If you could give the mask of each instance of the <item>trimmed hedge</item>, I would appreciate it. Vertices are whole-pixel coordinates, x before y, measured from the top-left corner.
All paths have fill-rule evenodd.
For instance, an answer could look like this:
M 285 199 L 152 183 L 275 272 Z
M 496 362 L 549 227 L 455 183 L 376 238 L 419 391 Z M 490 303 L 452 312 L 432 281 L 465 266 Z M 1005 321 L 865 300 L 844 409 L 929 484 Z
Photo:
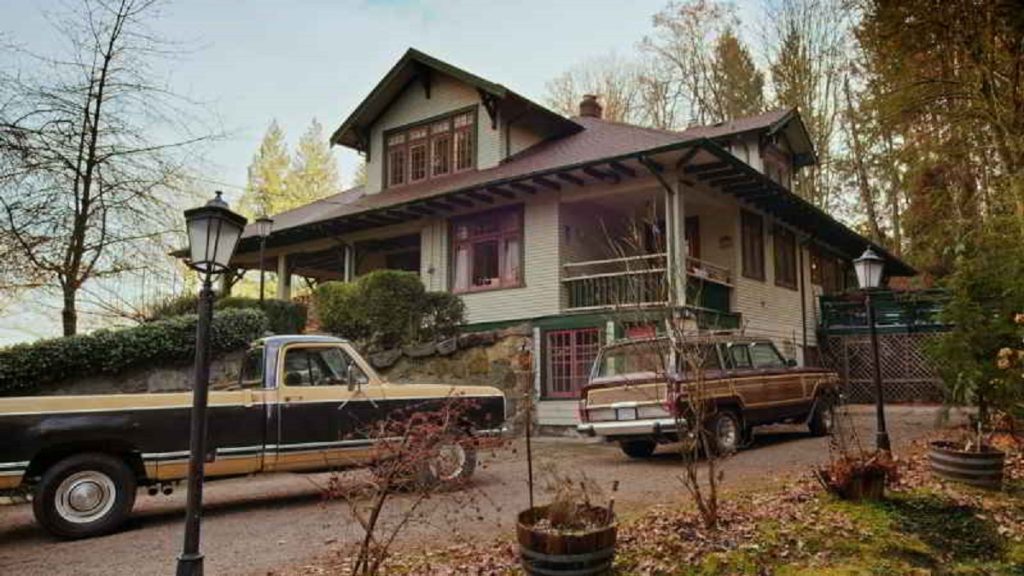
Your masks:
M 465 309 L 461 298 L 452 294 L 426 291 L 418 275 L 414 273 L 391 270 L 380 270 L 366 274 L 353 283 L 330 282 L 320 285 L 314 294 L 314 302 L 322 329 L 355 341 L 365 342 L 371 350 L 386 350 L 409 344 L 445 339 L 456 335 L 465 318 Z
M 117 330 L 99 330 L 92 333 L 17 345 L 0 350 L 0 395 L 26 394 L 45 385 L 73 379 L 108 374 L 113 375 L 128 369 L 144 366 L 168 366 L 191 360 L 194 356 L 197 315 L 191 314 Z M 266 316 L 258 310 L 238 309 L 215 312 L 211 330 L 211 348 L 214 355 L 244 349 L 253 341 L 263 336 L 268 326 Z
M 265 299 L 262 310 L 267 315 L 268 330 L 276 334 L 298 334 L 304 331 L 307 319 L 307 307 L 301 303 L 290 301 L 274 299 Z M 148 320 L 152 321 L 169 319 L 181 315 L 194 314 L 197 308 L 198 300 L 197 295 L 183 295 L 168 299 L 154 306 L 149 315 Z M 214 310 L 241 309 L 260 309 L 259 298 L 229 297 L 215 299 Z

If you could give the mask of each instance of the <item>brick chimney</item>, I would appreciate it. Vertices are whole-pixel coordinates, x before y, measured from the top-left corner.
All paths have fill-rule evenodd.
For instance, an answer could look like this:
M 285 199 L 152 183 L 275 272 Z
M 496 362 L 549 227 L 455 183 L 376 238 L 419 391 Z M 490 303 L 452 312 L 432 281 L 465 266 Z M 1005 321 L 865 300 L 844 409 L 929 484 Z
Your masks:
M 579 115 L 582 117 L 591 117 L 600 119 L 602 116 L 602 108 L 597 99 L 597 95 L 591 94 L 586 94 L 580 103 L 579 108 Z

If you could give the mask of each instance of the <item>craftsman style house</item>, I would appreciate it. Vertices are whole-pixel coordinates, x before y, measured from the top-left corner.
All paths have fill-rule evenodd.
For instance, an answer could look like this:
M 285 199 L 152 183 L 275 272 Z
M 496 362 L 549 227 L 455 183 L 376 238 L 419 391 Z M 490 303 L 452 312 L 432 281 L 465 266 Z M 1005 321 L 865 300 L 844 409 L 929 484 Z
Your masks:
M 773 338 L 782 352 L 802 364 L 815 362 L 816 295 L 844 287 L 852 260 L 871 243 L 789 191 L 795 172 L 817 161 L 808 135 L 796 110 L 781 110 L 710 126 L 692 127 L 679 132 L 650 129 L 603 120 L 596 97 L 584 97 L 577 117 L 565 118 L 504 87 L 410 49 L 334 132 L 330 142 L 360 151 L 367 162 L 367 184 L 274 216 L 274 230 L 267 243 L 266 262 L 284 278 L 277 296 L 288 299 L 293 275 L 319 280 L 346 280 L 378 268 L 417 271 L 427 288 L 462 294 L 472 329 L 527 323 L 533 327 L 541 424 L 571 424 L 575 412 L 574 393 L 584 381 L 598 345 L 612 337 L 650 333 L 652 322 L 636 310 L 677 310 L 701 326 L 739 329 Z M 248 229 L 234 260 L 238 268 L 258 268 L 258 238 Z M 890 275 L 909 275 L 914 271 L 876 245 L 872 248 L 887 259 Z

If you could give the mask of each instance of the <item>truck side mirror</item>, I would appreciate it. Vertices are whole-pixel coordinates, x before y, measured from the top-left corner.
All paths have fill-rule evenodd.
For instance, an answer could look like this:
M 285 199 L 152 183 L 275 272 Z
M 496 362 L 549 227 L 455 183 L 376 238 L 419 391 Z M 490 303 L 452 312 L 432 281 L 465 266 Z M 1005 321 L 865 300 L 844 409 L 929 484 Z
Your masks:
M 790 358 L 789 358 L 785 360 L 785 362 L 786 366 L 790 367 L 794 367 L 798 365 L 796 359 Z

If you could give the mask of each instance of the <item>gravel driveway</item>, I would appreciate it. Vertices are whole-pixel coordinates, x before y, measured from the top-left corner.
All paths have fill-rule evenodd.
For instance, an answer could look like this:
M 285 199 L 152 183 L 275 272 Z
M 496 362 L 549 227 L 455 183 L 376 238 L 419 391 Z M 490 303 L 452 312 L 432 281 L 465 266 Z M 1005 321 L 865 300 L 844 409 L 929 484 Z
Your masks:
M 210 482 L 206 488 L 202 545 L 208 574 L 265 574 L 279 567 L 301 564 L 330 549 L 350 543 L 359 534 L 344 502 L 323 502 L 320 489 L 329 475 L 306 476 L 282 474 Z M 0 506 L 0 575 L 119 575 L 134 576 L 172 574 L 182 535 L 184 511 L 184 489 L 169 497 L 139 494 L 134 517 L 127 529 L 114 535 L 82 541 L 57 541 L 33 524 L 30 504 Z M 470 490 L 434 498 L 420 509 L 421 515 L 401 538 L 400 545 L 417 545 L 459 538 L 480 538 L 512 532 L 514 513 L 527 506 L 525 457 L 521 440 L 499 453 L 484 455 Z M 540 438 L 534 446 L 537 463 L 552 462 L 564 471 L 579 471 L 607 486 L 616 478 L 620 481 L 616 510 L 627 515 L 648 506 L 684 496 L 676 478 L 680 459 L 666 449 L 645 461 L 629 460 L 613 445 L 600 444 L 592 440 Z M 754 445 L 725 463 L 725 489 L 750 489 L 788 475 L 803 473 L 828 458 L 825 439 L 809 437 L 804 427 L 780 426 L 758 430 Z M 890 406 L 888 413 L 895 450 L 934 429 L 938 411 L 936 407 Z M 874 422 L 872 408 L 860 406 L 850 409 L 865 441 L 873 443 Z M 404 494 L 395 501 L 396 508 L 408 507 L 413 497 Z M 363 473 L 350 473 L 354 482 Z

